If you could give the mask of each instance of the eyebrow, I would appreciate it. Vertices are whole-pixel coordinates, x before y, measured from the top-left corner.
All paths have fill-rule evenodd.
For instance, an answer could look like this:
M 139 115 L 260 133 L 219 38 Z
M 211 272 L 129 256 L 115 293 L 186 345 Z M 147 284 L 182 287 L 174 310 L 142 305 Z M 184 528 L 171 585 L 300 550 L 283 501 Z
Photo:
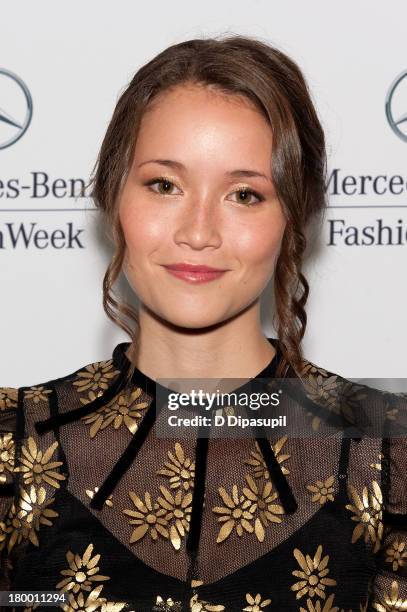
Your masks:
M 272 182 L 270 177 L 264 174 L 254 170 L 244 169 L 236 169 L 225 173 L 226 176 L 235 177 L 258 177 L 263 178 L 270 182 Z M 185 171 L 186 167 L 180 162 L 175 160 L 163 159 L 151 159 L 141 163 L 136 167 L 140 167 L 146 164 L 151 163 L 157 163 L 165 166 L 172 167 Z

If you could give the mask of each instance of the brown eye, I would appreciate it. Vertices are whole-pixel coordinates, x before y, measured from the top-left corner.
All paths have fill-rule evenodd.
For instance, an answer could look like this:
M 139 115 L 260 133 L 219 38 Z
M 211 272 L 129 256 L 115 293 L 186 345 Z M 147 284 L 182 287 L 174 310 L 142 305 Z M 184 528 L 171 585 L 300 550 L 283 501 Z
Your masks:
M 264 198 L 254 191 L 250 189 L 246 188 L 243 188 L 233 192 L 237 194 L 239 199 L 238 202 L 244 204 L 248 206 L 251 206 L 263 200 Z M 258 202 L 256 202 L 250 201 L 250 198 L 254 196 L 256 199 L 257 197 Z
M 169 181 L 165 179 L 156 182 L 160 185 L 159 192 L 165 194 L 171 192 L 171 186 L 173 186 L 173 184 Z
M 169 180 L 163 177 L 158 177 L 146 182 L 145 185 L 150 187 L 153 185 L 159 185 L 158 189 L 151 189 L 152 191 L 161 195 L 172 195 L 172 190 L 175 186 L 175 184 Z

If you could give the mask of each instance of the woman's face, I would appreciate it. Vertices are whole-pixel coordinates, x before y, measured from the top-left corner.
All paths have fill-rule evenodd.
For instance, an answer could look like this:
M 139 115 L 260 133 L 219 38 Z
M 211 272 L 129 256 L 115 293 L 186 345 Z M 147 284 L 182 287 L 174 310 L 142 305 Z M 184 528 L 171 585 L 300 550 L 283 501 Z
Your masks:
M 153 103 L 143 117 L 138 135 L 133 163 L 121 195 L 119 213 L 126 243 L 126 255 L 123 269 L 130 284 L 142 303 L 157 315 L 174 325 L 189 328 L 201 328 L 225 321 L 250 306 L 258 306 L 258 299 L 273 273 L 286 223 L 284 215 L 271 180 L 272 132 L 269 123 L 246 99 L 222 95 L 210 88 L 187 84 L 162 93 Z M 217 279 L 201 283 L 189 282 L 171 274 L 164 266 L 181 262 L 209 266 L 226 271 Z

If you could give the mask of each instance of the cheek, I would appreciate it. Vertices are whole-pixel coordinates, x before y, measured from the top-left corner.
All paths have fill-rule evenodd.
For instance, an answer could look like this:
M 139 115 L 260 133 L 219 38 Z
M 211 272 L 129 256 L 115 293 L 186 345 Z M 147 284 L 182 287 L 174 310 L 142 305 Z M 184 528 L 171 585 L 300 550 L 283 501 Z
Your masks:
M 268 224 L 263 224 L 257 227 L 255 232 L 252 227 L 242 231 L 236 244 L 236 254 L 244 266 L 245 262 L 250 269 L 256 268 L 260 271 L 265 271 L 269 272 L 273 267 L 278 256 L 285 227 L 285 221 L 278 222 L 272 221 Z
M 168 231 L 168 225 L 155 214 L 150 215 L 146 208 L 133 206 L 129 206 L 124 202 L 119 211 L 120 222 L 123 230 L 126 244 L 127 257 L 133 264 L 136 263 L 138 256 L 153 252 L 159 245 L 163 243 Z

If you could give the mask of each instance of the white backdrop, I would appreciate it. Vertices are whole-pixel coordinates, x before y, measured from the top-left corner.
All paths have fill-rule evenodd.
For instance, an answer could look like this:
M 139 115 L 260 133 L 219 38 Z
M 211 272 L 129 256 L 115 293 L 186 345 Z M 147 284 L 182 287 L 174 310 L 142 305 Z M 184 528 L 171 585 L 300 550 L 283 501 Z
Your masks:
M 346 377 L 407 377 L 407 307 L 407 120 L 393 130 L 385 112 L 386 95 L 397 77 L 407 71 L 406 0 L 345 2 L 256 1 L 157 2 L 141 3 L 128 0 L 117 2 L 96 0 L 61 2 L 23 2 L 2 4 L 2 30 L 0 44 L 0 116 L 0 147 L 23 126 L 27 103 L 20 86 L 7 72 L 13 73 L 27 85 L 34 109 L 30 125 L 20 139 L 0 151 L 0 209 L 1 341 L 0 386 L 32 385 L 65 375 L 90 362 L 109 358 L 116 343 L 129 338 L 105 318 L 102 306 L 102 278 L 111 254 L 98 238 L 97 213 L 81 210 L 93 204 L 84 198 L 75 200 L 58 180 L 52 195 L 53 180 L 87 179 L 118 96 L 139 66 L 167 46 L 182 40 L 226 32 L 253 35 L 269 41 L 293 57 L 305 73 L 326 132 L 332 180 L 328 187 L 330 208 L 326 216 L 316 255 L 307 262 L 305 272 L 311 286 L 304 350 L 306 358 Z M 373 225 L 373 233 L 380 222 L 392 228 L 394 244 L 389 244 L 386 230 L 379 245 L 376 231 L 374 244 L 353 244 L 355 232 Z M 407 76 L 395 87 L 390 110 L 395 124 L 407 113 Z M 69 248 L 44 247 L 44 233 L 37 234 L 37 246 L 33 241 L 33 232 L 41 230 L 75 235 Z M 265 314 L 264 327 L 269 336 L 275 334 Z M 359 176 L 367 175 L 364 194 Z M 262 313 L 271 308 L 266 296 Z M 48 177 L 46 195 L 44 172 Z M 23 229 L 29 243 L 25 247 Z

